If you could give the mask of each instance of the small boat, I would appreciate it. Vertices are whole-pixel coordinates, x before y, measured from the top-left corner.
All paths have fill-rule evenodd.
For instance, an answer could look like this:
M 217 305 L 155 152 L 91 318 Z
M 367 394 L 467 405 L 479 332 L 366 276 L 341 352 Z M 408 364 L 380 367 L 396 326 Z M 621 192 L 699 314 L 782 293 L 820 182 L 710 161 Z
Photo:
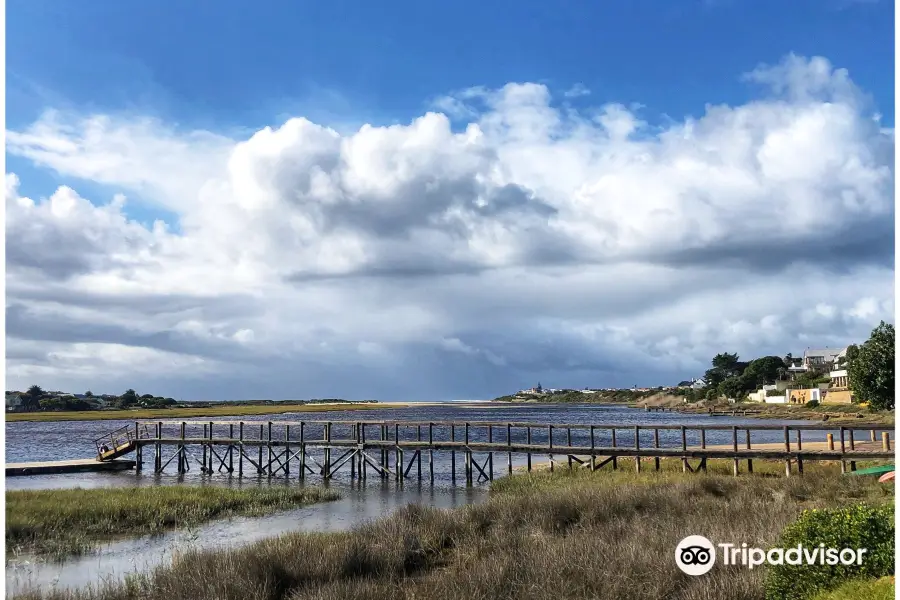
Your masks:
M 895 470 L 895 465 L 882 465 L 854 471 L 853 471 L 848 474 L 853 475 L 881 475 L 886 474 Z

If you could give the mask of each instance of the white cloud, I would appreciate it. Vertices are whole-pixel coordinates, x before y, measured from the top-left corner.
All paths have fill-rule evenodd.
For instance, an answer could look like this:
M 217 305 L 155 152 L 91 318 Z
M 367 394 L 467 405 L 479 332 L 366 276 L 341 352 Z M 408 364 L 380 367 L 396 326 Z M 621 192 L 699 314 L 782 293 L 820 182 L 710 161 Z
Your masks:
M 95 180 L 165 207 L 178 216 L 178 229 L 160 222 L 149 228 L 130 220 L 124 195 L 104 205 L 93 204 L 66 186 L 40 201 L 20 197 L 15 176 L 7 176 L 8 344 L 11 385 L 25 386 L 38 377 L 49 387 L 91 386 L 90 358 L 115 366 L 123 383 L 131 376 L 208 397 L 244 394 L 279 396 L 467 396 L 500 393 L 540 375 L 555 386 L 650 383 L 696 375 L 715 352 L 733 349 L 745 354 L 797 351 L 809 336 L 836 345 L 864 337 L 877 321 L 893 313 L 893 133 L 882 131 L 863 93 L 824 59 L 790 56 L 774 67 L 759 66 L 746 77 L 764 89 L 756 100 L 739 106 L 709 106 L 704 116 L 653 129 L 625 105 L 609 104 L 581 113 L 559 108 L 547 87 L 531 83 L 465 90 L 438 101 L 445 111 L 470 121 L 461 129 L 442 113 L 427 113 L 405 125 L 365 126 L 348 135 L 299 117 L 239 141 L 208 132 L 183 132 L 154 120 L 50 113 L 23 131 L 8 131 L 8 150 L 66 178 Z M 182 366 L 162 383 L 152 375 L 166 373 L 164 356 Z

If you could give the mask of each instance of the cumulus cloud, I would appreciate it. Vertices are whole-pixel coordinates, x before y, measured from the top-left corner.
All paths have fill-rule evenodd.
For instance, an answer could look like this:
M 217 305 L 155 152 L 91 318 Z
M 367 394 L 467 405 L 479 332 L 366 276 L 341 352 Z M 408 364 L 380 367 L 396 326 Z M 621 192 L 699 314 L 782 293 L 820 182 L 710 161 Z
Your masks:
M 789 56 L 776 66 L 758 66 L 743 78 L 757 91 L 754 99 L 738 106 L 708 106 L 703 116 L 657 127 L 619 103 L 574 112 L 540 84 L 512 83 L 498 89 L 473 88 L 440 98 L 435 109 L 403 125 L 365 126 L 347 135 L 299 116 L 238 141 L 211 132 L 183 132 L 153 120 L 48 114 L 24 130 L 8 132 L 8 151 L 67 178 L 100 181 L 125 195 L 86 200 L 68 186 L 39 201 L 20 196 L 15 175 L 6 176 L 8 364 L 11 380 L 21 388 L 39 373 L 50 387 L 90 385 L 90 368 L 114 367 L 118 384 L 131 378 L 201 397 L 264 396 L 436 397 L 489 396 L 540 379 L 555 386 L 657 384 L 697 375 L 713 353 L 730 349 L 747 356 L 859 341 L 875 323 L 893 313 L 893 132 L 882 130 L 866 95 L 825 59 Z M 127 217 L 132 202 L 151 202 L 177 214 L 178 223 L 144 226 Z

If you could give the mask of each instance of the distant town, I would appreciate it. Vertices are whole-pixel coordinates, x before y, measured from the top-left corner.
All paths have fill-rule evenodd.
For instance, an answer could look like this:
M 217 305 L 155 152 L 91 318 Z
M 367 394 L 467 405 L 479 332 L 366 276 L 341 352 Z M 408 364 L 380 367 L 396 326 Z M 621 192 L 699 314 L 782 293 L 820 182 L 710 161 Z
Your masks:
M 708 401 L 814 406 L 821 404 L 842 404 L 865 403 L 876 409 L 892 409 L 894 405 L 894 325 L 882 322 L 864 344 L 835 348 L 808 348 L 798 357 L 788 354 L 783 357 L 767 356 L 743 362 L 736 353 L 720 353 L 712 359 L 711 366 L 702 376 L 681 381 L 675 385 L 652 387 L 571 389 L 544 387 L 540 384 L 496 399 L 500 401 L 543 401 L 555 402 L 636 401 L 658 394 L 682 397 L 684 403 Z

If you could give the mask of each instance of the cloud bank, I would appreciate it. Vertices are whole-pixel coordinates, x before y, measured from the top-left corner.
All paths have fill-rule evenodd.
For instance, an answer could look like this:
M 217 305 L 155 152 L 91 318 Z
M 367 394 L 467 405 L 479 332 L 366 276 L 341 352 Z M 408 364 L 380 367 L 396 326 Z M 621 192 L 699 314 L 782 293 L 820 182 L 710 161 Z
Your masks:
M 439 109 L 397 126 L 366 125 L 348 136 L 299 116 L 240 141 L 206 131 L 185 132 L 156 120 L 50 112 L 22 131 L 7 131 L 7 151 L 72 182 L 43 200 L 23 197 L 16 174 L 6 175 L 8 388 L 21 388 L 35 382 L 51 388 L 118 392 L 127 387 L 186 398 L 333 397 L 399 399 L 489 397 L 538 382 L 559 387 L 673 383 L 702 372 L 711 355 L 727 349 L 748 357 L 860 341 L 879 320 L 893 315 L 893 131 L 882 129 L 865 94 L 826 59 L 789 56 L 775 66 L 760 66 L 744 77 L 757 96 L 741 106 L 707 106 L 703 115 L 658 127 L 619 103 L 576 111 L 543 85 L 511 83 L 500 89 L 473 88 L 438 100 Z M 130 219 L 127 195 L 176 215 L 178 222 L 145 224 Z M 119 191 L 113 198 L 83 198 L 75 188 L 85 179 Z

